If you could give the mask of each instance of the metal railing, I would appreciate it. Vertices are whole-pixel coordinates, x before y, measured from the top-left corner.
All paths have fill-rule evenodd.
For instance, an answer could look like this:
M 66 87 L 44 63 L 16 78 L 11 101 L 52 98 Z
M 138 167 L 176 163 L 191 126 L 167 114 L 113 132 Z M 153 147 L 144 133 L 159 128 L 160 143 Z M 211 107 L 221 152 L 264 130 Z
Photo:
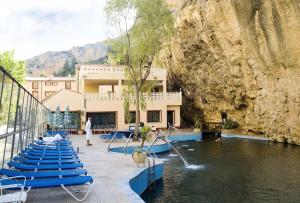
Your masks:
M 110 74 L 115 76 L 118 75 L 125 77 L 125 74 L 126 70 L 125 66 L 115 66 L 99 64 L 95 65 L 96 64 L 88 64 L 84 65 L 81 65 L 80 72 L 81 75 L 86 74 Z M 166 75 L 167 73 L 166 69 L 158 68 L 151 68 L 150 76 L 157 77 L 162 77 Z
M 2 67 L 0 67 L 0 159 L 0 163 L 1 167 L 2 167 L 29 144 L 35 139 L 40 136 L 42 136 L 45 131 L 47 119 L 48 119 L 47 115 L 48 109 L 44 106 L 13 77 Z
M 158 132 L 156 136 L 147 149 L 147 151 L 149 151 L 157 140 L 159 139 L 163 139 L 161 140 L 166 141 L 166 138 L 171 135 L 171 134 L 173 131 L 173 130 L 177 129 L 173 126 L 169 126 L 168 130 L 167 131 L 164 135 L 160 135 L 160 133 L 163 131 L 159 130 L 158 131 Z
M 182 100 L 182 93 L 180 92 L 153 92 L 155 93 L 147 94 L 143 94 L 143 99 L 146 101 L 170 101 L 181 102 Z M 121 101 L 125 100 L 125 96 L 123 94 L 119 93 L 85 93 L 85 99 L 88 101 L 99 101 L 104 102 L 117 101 Z M 133 101 L 135 100 L 135 96 L 127 96 L 126 100 L 127 99 L 131 101 Z
M 134 136 L 134 133 L 130 133 L 129 137 L 128 138 L 124 147 L 124 153 L 126 156 L 126 150 L 129 142 L 132 136 L 133 134 Z
M 115 133 L 112 138 L 108 145 L 107 149 L 108 153 L 110 151 L 110 147 L 116 136 L 118 132 L 115 132 Z

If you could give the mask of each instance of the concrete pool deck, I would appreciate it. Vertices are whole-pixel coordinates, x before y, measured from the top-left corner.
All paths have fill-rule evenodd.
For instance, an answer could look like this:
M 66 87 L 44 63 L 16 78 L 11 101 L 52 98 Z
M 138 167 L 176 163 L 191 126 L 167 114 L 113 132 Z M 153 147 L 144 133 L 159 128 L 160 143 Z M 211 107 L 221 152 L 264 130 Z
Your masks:
M 85 144 L 85 135 L 71 135 L 72 144 L 74 148 L 79 147 L 79 157 L 84 164 L 84 167 L 93 178 L 94 180 L 94 185 L 88 197 L 84 202 L 91 203 L 99 202 L 104 203 L 122 203 L 143 202 L 139 195 L 137 194 L 130 188 L 129 181 L 136 176 L 144 171 L 145 167 L 138 168 L 136 164 L 132 161 L 131 155 L 125 155 L 121 153 L 107 152 L 107 147 L 108 143 L 100 139 L 97 135 L 93 135 L 91 140 L 92 146 L 88 147 Z M 52 188 L 50 189 L 32 189 L 28 194 L 27 202 L 34 203 L 56 203 L 60 202 L 67 203 L 77 202 L 71 197 L 61 188 Z M 113 143 L 112 147 L 124 146 L 124 143 Z M 157 159 L 156 160 L 156 164 L 160 164 L 163 162 Z M 89 186 L 84 186 L 82 190 L 87 190 Z M 76 195 L 81 195 L 80 193 Z

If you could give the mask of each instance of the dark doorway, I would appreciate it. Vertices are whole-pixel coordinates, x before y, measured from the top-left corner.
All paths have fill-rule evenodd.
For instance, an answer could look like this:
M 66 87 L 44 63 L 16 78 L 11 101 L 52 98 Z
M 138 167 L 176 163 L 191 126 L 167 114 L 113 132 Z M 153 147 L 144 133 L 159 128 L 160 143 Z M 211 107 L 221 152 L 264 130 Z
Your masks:
M 87 113 L 87 117 L 85 118 L 91 117 L 92 119 L 92 123 L 91 121 L 92 127 L 93 128 L 101 128 L 103 126 L 116 126 L 116 112 L 103 112 L 99 113 Z
M 227 119 L 227 113 L 223 112 L 221 112 L 222 122 L 225 123 Z
M 171 124 L 173 127 L 174 123 L 174 111 L 167 111 L 167 126 L 168 128 Z

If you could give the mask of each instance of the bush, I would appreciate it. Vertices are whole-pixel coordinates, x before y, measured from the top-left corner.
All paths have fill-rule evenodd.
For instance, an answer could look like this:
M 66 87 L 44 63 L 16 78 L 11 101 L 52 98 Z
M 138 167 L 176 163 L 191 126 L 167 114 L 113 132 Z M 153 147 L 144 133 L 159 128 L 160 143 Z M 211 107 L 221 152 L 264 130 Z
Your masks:
M 239 124 L 237 122 L 230 119 L 227 119 L 224 124 L 224 129 L 235 129 L 239 127 Z

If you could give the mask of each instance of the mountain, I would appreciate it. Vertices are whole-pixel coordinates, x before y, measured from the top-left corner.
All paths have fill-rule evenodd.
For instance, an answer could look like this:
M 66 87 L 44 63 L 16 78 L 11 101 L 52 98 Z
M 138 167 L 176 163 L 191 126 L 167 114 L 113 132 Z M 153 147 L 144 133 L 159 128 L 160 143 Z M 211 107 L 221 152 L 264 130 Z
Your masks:
M 74 70 L 75 66 L 75 62 L 80 63 L 104 63 L 106 58 L 109 47 L 105 42 L 98 42 L 93 44 L 89 44 L 79 47 L 73 47 L 72 49 L 65 51 L 55 51 L 57 52 L 50 51 L 34 57 L 26 61 L 28 75 L 35 76 L 40 76 L 42 75 L 47 76 L 56 75 L 62 72 L 63 67 L 69 67 Z M 62 76 L 64 75 L 59 75 Z

